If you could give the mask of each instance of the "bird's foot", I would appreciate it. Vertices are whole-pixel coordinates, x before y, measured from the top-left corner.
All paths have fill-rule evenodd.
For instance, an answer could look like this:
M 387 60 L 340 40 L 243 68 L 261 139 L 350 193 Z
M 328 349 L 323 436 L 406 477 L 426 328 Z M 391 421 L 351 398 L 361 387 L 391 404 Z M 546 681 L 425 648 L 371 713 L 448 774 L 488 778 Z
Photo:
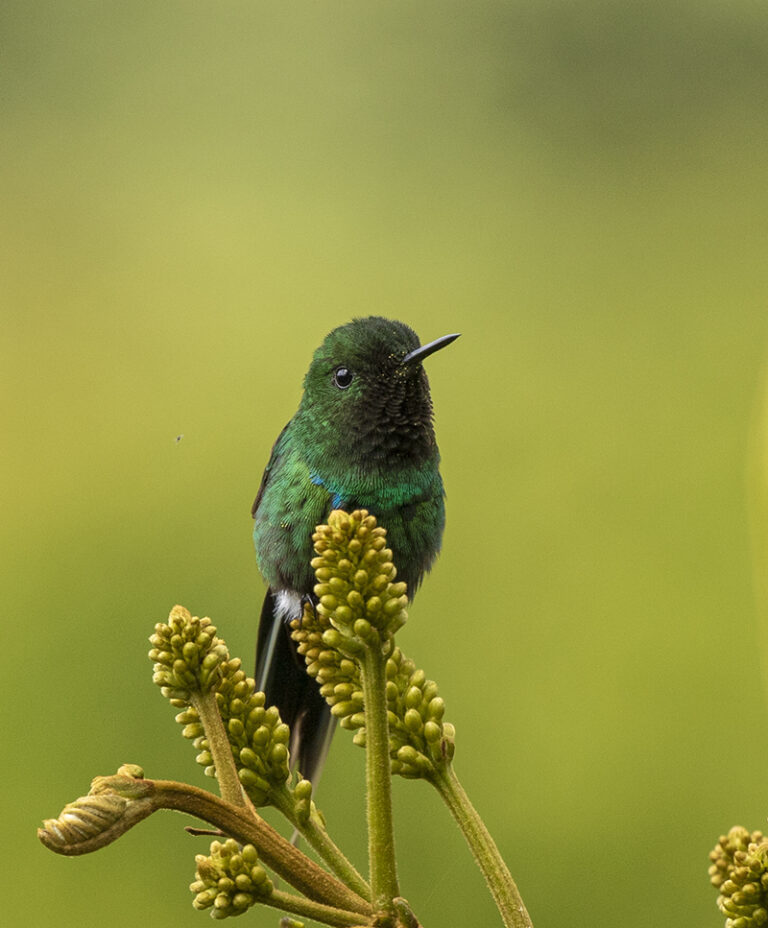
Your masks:
M 301 596 L 301 603 L 302 609 L 299 618 L 299 627 L 303 627 L 305 611 L 305 606 L 308 605 L 311 607 L 313 619 L 317 620 L 317 608 L 318 598 L 312 593 L 306 593 Z

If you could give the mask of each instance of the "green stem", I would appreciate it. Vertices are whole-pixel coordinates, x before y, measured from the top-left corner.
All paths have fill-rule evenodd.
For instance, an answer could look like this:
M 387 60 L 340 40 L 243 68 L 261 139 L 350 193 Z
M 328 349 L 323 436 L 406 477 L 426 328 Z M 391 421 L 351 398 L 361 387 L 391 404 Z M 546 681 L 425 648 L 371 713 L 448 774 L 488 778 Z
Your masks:
M 532 928 L 532 923 L 516 885 L 491 836 L 458 780 L 452 766 L 448 764 L 439 768 L 430 781 L 438 790 L 461 830 L 484 876 L 504 922 L 506 928 Z
M 361 925 L 361 918 L 360 914 L 322 904 L 279 890 L 273 890 L 271 897 L 262 901 L 267 905 L 318 922 L 339 928 L 347 928 Z
M 232 748 L 219 711 L 215 693 L 212 689 L 204 693 L 191 693 L 191 704 L 197 712 L 208 742 L 222 798 L 226 801 L 235 805 L 244 806 L 251 805 L 246 802 L 232 753 Z
M 391 912 L 393 899 L 399 896 L 394 843 L 389 746 L 389 731 L 386 698 L 386 660 L 382 654 L 380 645 L 377 641 L 369 644 L 360 655 L 360 669 L 365 715 L 366 761 L 366 780 L 370 878 L 374 906 Z
M 304 837 L 309 844 L 328 865 L 338 878 L 366 901 L 371 899 L 371 889 L 366 881 L 331 838 L 327 831 L 311 816 L 307 819 L 301 819 L 296 815 L 293 797 L 287 786 L 280 789 L 273 789 L 269 795 L 272 803 Z

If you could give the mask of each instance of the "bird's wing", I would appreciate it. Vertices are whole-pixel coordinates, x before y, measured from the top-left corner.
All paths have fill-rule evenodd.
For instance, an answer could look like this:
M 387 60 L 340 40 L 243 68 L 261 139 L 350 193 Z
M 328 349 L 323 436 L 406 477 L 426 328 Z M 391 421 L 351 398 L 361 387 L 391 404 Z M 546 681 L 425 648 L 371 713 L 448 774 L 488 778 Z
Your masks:
M 262 574 L 272 586 L 266 594 L 258 629 L 255 677 L 257 687 L 264 692 L 268 704 L 278 706 L 282 720 L 291 728 L 290 752 L 292 769 L 297 769 L 316 786 L 335 726 L 335 722 L 315 680 L 309 676 L 290 634 L 289 619 L 301 615 L 301 597 L 312 590 L 313 576 L 309 563 L 312 551 L 311 538 L 314 526 L 324 519 L 331 506 L 331 497 L 324 485 L 312 476 L 306 463 L 296 459 L 297 453 L 286 440 L 287 425 L 276 440 L 251 511 L 256 522 L 254 535 Z M 283 596 L 295 599 L 296 615 L 288 614 L 279 600 Z
M 280 459 L 282 452 L 282 443 L 290 422 L 282 429 L 272 448 L 269 461 L 263 473 L 257 494 L 251 508 L 251 515 L 255 519 L 257 510 L 261 501 L 269 479 L 270 473 L 276 463 Z

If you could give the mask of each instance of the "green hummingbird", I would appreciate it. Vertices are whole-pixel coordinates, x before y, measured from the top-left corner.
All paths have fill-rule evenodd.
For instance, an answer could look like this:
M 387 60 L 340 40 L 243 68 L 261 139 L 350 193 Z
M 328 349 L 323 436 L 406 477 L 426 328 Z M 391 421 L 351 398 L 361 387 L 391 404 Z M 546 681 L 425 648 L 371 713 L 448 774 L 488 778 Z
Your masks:
M 454 333 L 421 346 L 415 331 L 401 322 L 374 316 L 357 319 L 330 332 L 316 352 L 304 380 L 304 392 L 297 412 L 276 439 L 252 509 L 254 541 L 259 568 L 269 587 L 261 613 L 257 639 L 256 686 L 265 693 L 267 704 L 275 704 L 292 731 L 289 747 L 293 767 L 315 783 L 330 745 L 335 723 L 315 681 L 310 677 L 290 635 L 289 623 L 302 615 L 304 603 L 313 598 L 312 533 L 333 509 L 367 509 L 385 528 L 400 580 L 406 581 L 411 599 L 439 552 L 445 519 L 444 497 L 428 379 L 421 362 L 459 337 Z

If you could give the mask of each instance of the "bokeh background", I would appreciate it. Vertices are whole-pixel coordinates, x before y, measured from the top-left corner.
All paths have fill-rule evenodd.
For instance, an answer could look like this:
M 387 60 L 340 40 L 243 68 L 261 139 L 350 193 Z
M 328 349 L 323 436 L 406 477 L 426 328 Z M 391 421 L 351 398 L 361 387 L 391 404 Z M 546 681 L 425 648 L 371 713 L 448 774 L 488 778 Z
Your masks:
M 3 813 L 8 925 L 171 928 L 204 923 L 187 890 L 199 844 L 182 832 L 183 819 L 158 815 L 100 854 L 74 861 L 53 856 L 36 843 L 35 826 L 122 762 L 140 762 L 149 774 L 207 783 L 151 679 L 147 637 L 176 601 L 213 618 L 232 649 L 250 662 L 262 589 L 251 550 L 249 509 L 273 440 L 296 406 L 309 357 L 328 329 L 371 312 L 404 319 L 426 340 L 458 330 L 462 340 L 429 362 L 449 512 L 442 557 L 418 597 L 399 643 L 438 681 L 459 734 L 455 767 L 511 866 L 537 928 L 664 924 L 722 926 L 706 873 L 708 849 L 732 823 L 761 828 L 768 813 L 766 707 L 750 539 L 749 440 L 767 346 L 768 9 L 758 2 L 592 0 L 364 2 L 4 2 L 0 10 L 0 163 L 3 638 Z M 425 924 L 448 928 L 501 924 L 460 836 L 428 786 L 394 783 L 402 888 Z M 362 752 L 339 735 L 319 795 L 335 837 L 364 866 Z M 252 925 L 276 926 L 277 915 L 266 909 L 246 916 Z

